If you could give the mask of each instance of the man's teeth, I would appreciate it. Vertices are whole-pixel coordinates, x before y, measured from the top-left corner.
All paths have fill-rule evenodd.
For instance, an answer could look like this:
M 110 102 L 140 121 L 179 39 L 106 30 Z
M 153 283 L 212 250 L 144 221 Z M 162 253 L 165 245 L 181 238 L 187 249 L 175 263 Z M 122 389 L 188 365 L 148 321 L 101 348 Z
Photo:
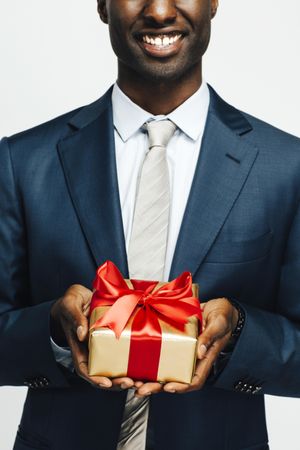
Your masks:
M 176 42 L 181 36 L 180 34 L 176 35 L 171 37 L 166 35 L 161 37 L 156 37 L 154 38 L 153 36 L 145 35 L 143 37 L 143 42 L 148 43 L 146 44 L 154 45 L 160 47 L 165 47 L 170 45 Z

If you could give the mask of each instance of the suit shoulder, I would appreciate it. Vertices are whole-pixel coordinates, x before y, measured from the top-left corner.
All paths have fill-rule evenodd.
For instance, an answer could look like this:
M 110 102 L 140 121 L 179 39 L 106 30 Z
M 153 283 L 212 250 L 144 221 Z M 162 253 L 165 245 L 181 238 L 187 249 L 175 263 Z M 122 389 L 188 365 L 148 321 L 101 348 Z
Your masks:
M 36 126 L 8 137 L 7 140 L 9 146 L 12 152 L 34 152 L 34 149 L 49 149 L 56 145 L 58 141 L 66 137 L 73 132 L 73 127 L 69 125 L 78 118 L 82 119 L 83 118 L 88 122 L 99 115 L 107 103 L 108 92 L 98 99 L 90 104 L 82 106 Z
M 261 144 L 265 143 L 269 145 L 272 141 L 276 144 L 282 148 L 282 144 L 287 145 L 287 148 L 294 149 L 300 152 L 300 138 L 287 132 L 280 129 L 260 119 L 242 111 L 239 111 L 248 121 L 251 125 L 253 129 L 253 137 L 259 140 Z
M 83 108 L 81 107 L 73 110 L 35 126 L 31 128 L 17 133 L 7 138 L 9 145 L 13 147 L 20 145 L 24 146 L 24 144 L 28 143 L 33 143 L 46 140 L 46 139 L 55 140 L 61 136 L 67 129 L 67 125 L 69 120 L 78 112 Z
M 299 198 L 300 192 L 299 174 L 300 172 L 300 140 L 299 138 L 281 130 L 270 124 L 250 114 L 236 108 L 225 101 L 211 88 L 211 111 L 225 127 L 236 135 L 246 144 L 249 151 L 258 150 L 256 164 L 256 172 L 262 174 L 265 185 L 269 179 L 270 190 L 274 189 L 274 183 L 277 183 L 282 188 L 290 186 L 297 191 L 297 198 Z
M 251 143 L 270 151 L 275 151 L 279 149 L 282 154 L 283 148 L 288 151 L 294 152 L 295 151 L 299 153 L 300 147 L 300 140 L 299 138 L 279 129 L 272 125 L 254 116 L 235 107 L 220 97 L 216 91 L 209 85 L 210 93 L 210 111 L 230 129 Z
M 258 162 L 260 163 L 257 166 L 264 177 L 265 188 L 269 184 L 271 191 L 274 187 L 274 183 L 280 186 L 281 192 L 291 186 L 292 191 L 288 191 L 290 196 L 293 191 L 298 202 L 300 198 L 300 184 L 299 180 L 300 166 L 300 140 L 299 138 L 249 114 L 242 112 L 241 113 L 250 124 L 253 130 L 244 136 L 248 142 L 259 150 Z

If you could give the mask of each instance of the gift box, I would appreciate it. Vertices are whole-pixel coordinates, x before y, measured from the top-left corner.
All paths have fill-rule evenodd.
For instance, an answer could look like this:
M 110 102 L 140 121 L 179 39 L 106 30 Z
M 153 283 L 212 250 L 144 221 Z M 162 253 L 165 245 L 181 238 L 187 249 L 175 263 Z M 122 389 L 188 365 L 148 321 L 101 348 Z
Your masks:
M 172 381 L 190 383 L 194 372 L 196 357 L 197 339 L 200 333 L 202 316 L 198 295 L 198 285 L 192 283 L 192 277 L 189 272 L 185 272 L 172 281 L 167 283 L 155 281 L 135 280 L 124 279 L 116 266 L 111 261 L 107 261 L 98 269 L 94 284 L 94 292 L 90 307 L 89 356 L 89 376 L 99 375 L 111 378 L 127 376 L 135 380 L 167 382 Z

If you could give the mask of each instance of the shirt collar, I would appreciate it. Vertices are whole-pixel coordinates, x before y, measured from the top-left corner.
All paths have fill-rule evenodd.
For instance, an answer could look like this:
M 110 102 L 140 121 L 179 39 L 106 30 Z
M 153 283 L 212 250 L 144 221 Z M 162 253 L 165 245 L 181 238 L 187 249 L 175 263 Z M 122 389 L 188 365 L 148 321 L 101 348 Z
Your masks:
M 209 90 L 207 84 L 203 81 L 199 89 L 183 103 L 172 112 L 165 116 L 156 116 L 146 111 L 133 102 L 119 87 L 116 82 L 114 85 L 112 95 L 113 121 L 116 129 L 122 140 L 125 142 L 140 129 L 145 122 L 149 120 L 160 120 L 167 117 L 175 123 L 177 127 L 193 140 L 196 141 L 204 129 L 208 112 L 210 97 Z

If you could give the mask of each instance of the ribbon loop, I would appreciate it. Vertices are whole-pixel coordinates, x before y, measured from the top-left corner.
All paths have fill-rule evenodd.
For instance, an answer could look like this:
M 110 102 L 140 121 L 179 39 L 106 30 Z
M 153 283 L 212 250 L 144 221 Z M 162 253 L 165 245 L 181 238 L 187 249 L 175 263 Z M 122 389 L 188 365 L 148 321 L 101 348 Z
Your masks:
M 199 300 L 193 296 L 192 285 L 192 277 L 190 272 L 183 272 L 180 276 L 156 289 L 158 282 L 154 281 L 136 280 L 131 280 L 133 289 L 128 286 L 117 267 L 111 261 L 107 261 L 97 270 L 97 274 L 93 285 L 95 290 L 91 302 L 90 315 L 94 308 L 101 306 L 111 306 L 103 317 L 96 321 L 91 328 L 97 328 L 106 326 L 113 330 L 118 339 L 137 308 L 141 309 L 146 316 L 144 319 L 145 324 L 154 330 L 158 326 L 154 326 L 154 321 L 153 317 L 160 317 L 166 322 L 182 331 L 190 316 L 196 316 L 201 324 L 202 318 Z

